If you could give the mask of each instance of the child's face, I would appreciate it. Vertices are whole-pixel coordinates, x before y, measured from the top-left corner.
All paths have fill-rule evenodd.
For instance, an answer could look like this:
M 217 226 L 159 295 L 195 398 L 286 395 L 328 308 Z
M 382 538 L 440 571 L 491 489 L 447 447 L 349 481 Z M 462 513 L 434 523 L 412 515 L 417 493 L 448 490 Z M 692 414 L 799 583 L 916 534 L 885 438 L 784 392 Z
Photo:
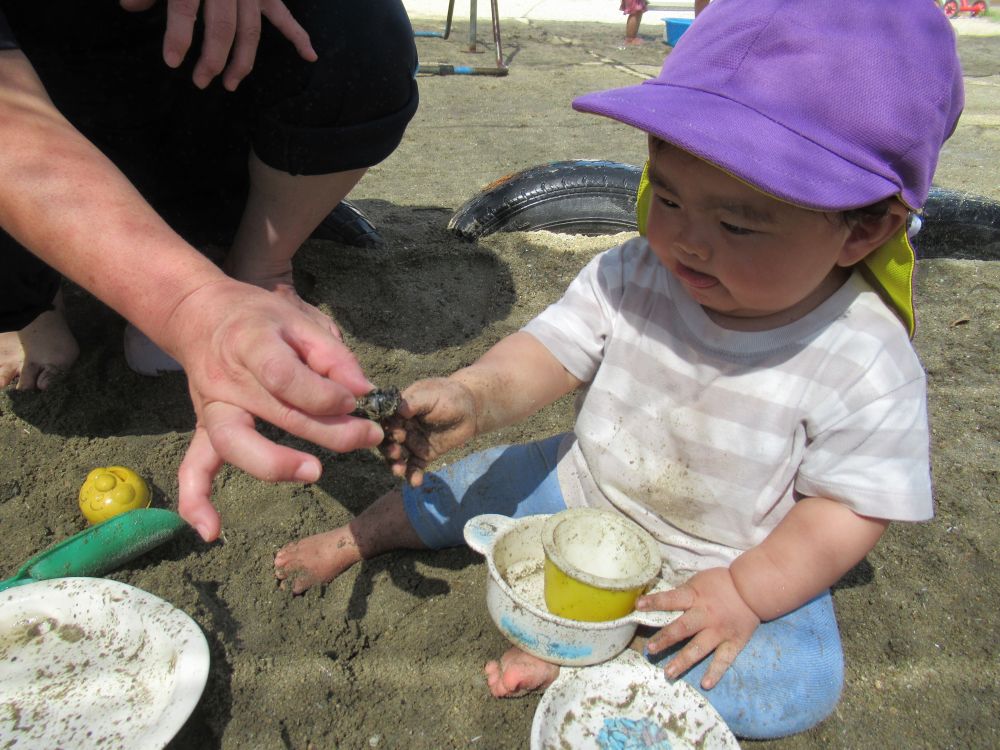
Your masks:
M 742 330 L 764 330 L 793 322 L 819 305 L 843 283 L 848 258 L 844 248 L 851 229 L 836 216 L 796 207 L 760 192 L 719 169 L 673 146 L 661 143 L 650 148 L 650 174 L 653 190 L 647 228 L 648 241 L 657 257 L 720 326 Z

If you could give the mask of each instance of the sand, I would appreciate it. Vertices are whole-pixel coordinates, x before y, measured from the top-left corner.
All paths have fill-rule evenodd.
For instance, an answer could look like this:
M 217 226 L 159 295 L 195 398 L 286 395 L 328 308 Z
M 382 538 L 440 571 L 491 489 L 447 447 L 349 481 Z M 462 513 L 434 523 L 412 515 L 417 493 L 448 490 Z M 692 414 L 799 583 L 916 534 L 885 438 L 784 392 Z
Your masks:
M 485 609 L 485 568 L 479 555 L 464 548 L 437 553 L 395 553 L 357 566 L 332 584 L 294 598 L 277 587 L 271 570 L 274 551 L 292 539 L 346 522 L 394 483 L 374 452 L 363 451 L 346 455 L 321 454 L 325 474 L 315 485 L 269 485 L 229 467 L 218 476 L 214 498 L 223 515 L 227 541 L 208 545 L 187 532 L 109 575 L 168 600 L 195 618 L 207 637 L 213 665 L 200 704 L 169 747 L 181 748 L 525 748 L 538 695 L 498 702 L 488 696 L 481 665 L 506 647 Z M 570 99 L 585 91 L 633 83 L 654 74 L 668 49 L 653 32 L 642 49 L 618 50 L 621 29 L 603 24 L 533 21 L 503 26 L 507 77 L 420 77 L 422 105 L 400 149 L 366 176 L 351 198 L 377 223 L 386 247 L 370 251 L 329 242 L 310 242 L 297 257 L 297 282 L 304 296 L 334 316 L 374 382 L 402 386 L 419 377 L 448 373 L 473 359 L 554 299 L 587 259 L 620 238 L 524 233 L 494 235 L 472 244 L 450 236 L 445 225 L 455 209 L 488 182 L 521 168 L 562 159 L 597 158 L 639 164 L 644 157 L 644 140 L 619 125 L 570 111 Z M 848 681 L 835 715 L 803 736 L 745 746 L 778 749 L 884 747 L 1000 747 L 1000 664 L 997 659 L 1000 528 L 997 383 L 1000 336 L 1000 245 L 995 231 L 978 244 L 944 243 L 919 265 L 920 328 L 915 343 L 929 375 L 937 517 L 927 524 L 893 526 L 881 544 L 835 588 L 846 657 Z M 26 558 L 85 527 L 74 498 L 89 469 L 111 463 L 129 465 L 151 481 L 157 507 L 176 507 L 177 471 L 194 423 L 182 375 L 151 379 L 131 373 L 121 357 L 122 321 L 87 294 L 69 286 L 69 314 L 84 353 L 73 372 L 46 394 L 0 392 L 0 572 L 11 574 Z M 935 184 L 1000 201 L 1000 35 L 961 35 L 960 45 L 967 75 L 968 110 L 941 160 Z M 514 429 L 481 438 L 470 448 L 549 435 L 571 426 L 566 399 Z M 491 65 L 493 53 L 468 54 L 464 24 L 458 23 L 451 39 L 420 39 L 422 61 Z M 415 20 L 416 28 L 441 28 L 441 20 Z M 266 434 L 301 445 L 264 425 Z M 480 38 L 489 42 L 489 25 L 480 23 Z

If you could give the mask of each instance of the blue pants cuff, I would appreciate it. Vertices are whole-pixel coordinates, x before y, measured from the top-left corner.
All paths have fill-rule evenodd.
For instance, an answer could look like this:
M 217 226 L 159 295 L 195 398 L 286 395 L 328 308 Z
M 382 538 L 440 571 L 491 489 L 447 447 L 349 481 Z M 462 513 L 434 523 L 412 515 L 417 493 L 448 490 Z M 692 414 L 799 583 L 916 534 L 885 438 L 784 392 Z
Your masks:
M 466 522 L 473 517 L 485 513 L 494 513 L 516 518 L 532 515 L 558 512 L 566 508 L 556 474 L 558 448 L 563 436 L 557 435 L 538 442 L 521 445 L 501 446 L 473 454 L 437 471 L 427 473 L 419 488 L 403 487 L 404 508 L 412 525 L 423 543 L 432 549 L 464 545 L 463 529 Z

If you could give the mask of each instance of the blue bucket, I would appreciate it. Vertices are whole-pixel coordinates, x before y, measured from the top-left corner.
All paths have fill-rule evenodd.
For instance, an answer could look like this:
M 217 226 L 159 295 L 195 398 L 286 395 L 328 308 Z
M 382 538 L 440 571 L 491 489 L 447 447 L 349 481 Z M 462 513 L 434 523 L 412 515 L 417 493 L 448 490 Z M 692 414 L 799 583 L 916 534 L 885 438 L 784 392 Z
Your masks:
M 675 46 L 677 42 L 685 31 L 689 28 L 694 19 L 680 19 L 668 18 L 664 19 L 665 25 L 665 35 L 664 42 L 668 45 Z

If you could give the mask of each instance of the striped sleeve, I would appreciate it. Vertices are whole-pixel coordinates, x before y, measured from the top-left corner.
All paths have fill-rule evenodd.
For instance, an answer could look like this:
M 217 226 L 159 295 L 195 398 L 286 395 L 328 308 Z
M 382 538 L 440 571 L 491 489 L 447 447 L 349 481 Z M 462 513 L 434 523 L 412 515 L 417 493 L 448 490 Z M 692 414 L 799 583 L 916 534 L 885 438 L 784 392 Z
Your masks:
M 620 301 L 622 289 L 621 265 L 615 261 L 622 248 L 618 247 L 600 254 L 591 260 L 572 282 L 560 300 L 551 305 L 525 326 L 524 330 L 533 335 L 553 354 L 574 377 L 586 383 L 592 381 L 603 359 L 605 346 L 612 333 L 617 305 Z

